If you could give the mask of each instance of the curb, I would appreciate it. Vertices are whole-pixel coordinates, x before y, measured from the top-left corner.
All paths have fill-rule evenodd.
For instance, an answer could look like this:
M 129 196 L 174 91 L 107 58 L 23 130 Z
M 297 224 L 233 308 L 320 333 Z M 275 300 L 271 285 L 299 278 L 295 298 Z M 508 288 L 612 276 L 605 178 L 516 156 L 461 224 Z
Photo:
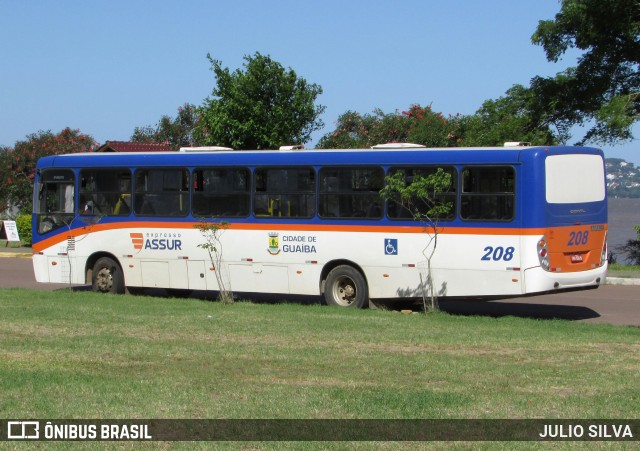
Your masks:
M 607 277 L 605 281 L 605 284 L 610 285 L 619 285 L 636 286 L 640 286 L 640 279 L 634 278 L 609 277 Z
M 18 252 L 0 252 L 0 258 L 30 258 L 32 257 L 32 253 Z

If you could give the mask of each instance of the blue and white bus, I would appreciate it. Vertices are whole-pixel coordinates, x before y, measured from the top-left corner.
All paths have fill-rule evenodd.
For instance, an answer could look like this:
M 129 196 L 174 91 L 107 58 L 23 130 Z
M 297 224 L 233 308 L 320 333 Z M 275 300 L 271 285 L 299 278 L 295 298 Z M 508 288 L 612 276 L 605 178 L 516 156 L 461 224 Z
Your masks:
M 402 170 L 408 179 L 441 168 L 452 176 L 450 189 L 440 194 L 452 205 L 451 213 L 438 219 L 438 246 L 431 260 L 431 278 L 438 296 L 464 297 L 515 296 L 579 288 L 595 288 L 605 281 L 607 266 L 607 206 L 603 151 L 584 147 L 515 147 L 430 149 L 418 146 L 386 145 L 362 150 L 311 150 L 243 151 L 197 148 L 161 153 L 96 153 L 53 156 L 40 159 L 36 171 L 33 220 L 33 265 L 38 282 L 91 284 L 96 291 L 116 293 L 147 287 L 186 290 L 219 290 L 214 271 L 223 270 L 232 292 L 322 295 L 329 305 L 363 307 L 371 300 L 422 297 L 424 286 L 425 249 L 428 232 L 393 201 L 385 201 L 379 196 L 387 175 Z M 221 236 L 223 267 L 213 268 L 198 225 L 204 221 L 227 224 Z

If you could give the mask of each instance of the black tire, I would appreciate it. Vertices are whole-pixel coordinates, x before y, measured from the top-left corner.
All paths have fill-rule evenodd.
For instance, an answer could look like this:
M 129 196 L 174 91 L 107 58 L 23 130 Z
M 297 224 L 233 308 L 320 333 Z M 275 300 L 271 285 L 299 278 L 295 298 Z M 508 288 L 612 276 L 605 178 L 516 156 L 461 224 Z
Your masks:
M 124 277 L 121 269 L 118 263 L 109 257 L 103 257 L 97 260 L 93 268 L 92 279 L 92 289 L 96 292 L 118 294 L 122 294 L 125 292 Z
M 324 297 L 327 305 L 332 306 L 356 308 L 364 308 L 368 306 L 369 297 L 368 296 L 368 287 L 364 276 L 357 270 L 350 266 L 342 265 L 333 269 L 329 274 L 325 282 Z

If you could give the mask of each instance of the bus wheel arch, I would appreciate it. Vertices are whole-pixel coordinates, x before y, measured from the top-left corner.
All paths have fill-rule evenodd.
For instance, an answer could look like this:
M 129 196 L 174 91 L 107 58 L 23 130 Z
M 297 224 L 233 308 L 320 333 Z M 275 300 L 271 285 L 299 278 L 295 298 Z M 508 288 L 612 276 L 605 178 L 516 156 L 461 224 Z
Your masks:
M 87 280 L 92 286 L 92 290 L 97 292 L 117 294 L 121 294 L 125 293 L 125 284 L 123 270 L 118 260 L 113 255 L 106 253 L 95 254 L 88 259 L 86 268 Z
M 323 295 L 326 305 L 334 306 L 356 308 L 364 308 L 368 306 L 369 298 L 368 282 L 361 268 L 353 262 L 346 260 L 332 261 L 324 267 L 321 276 L 320 290 Z

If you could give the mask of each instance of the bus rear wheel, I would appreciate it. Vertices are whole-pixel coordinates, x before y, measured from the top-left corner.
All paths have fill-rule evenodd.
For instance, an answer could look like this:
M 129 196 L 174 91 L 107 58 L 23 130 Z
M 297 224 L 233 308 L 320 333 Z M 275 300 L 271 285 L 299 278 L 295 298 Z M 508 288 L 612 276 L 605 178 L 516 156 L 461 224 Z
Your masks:
M 329 274 L 326 280 L 324 293 L 324 297 L 327 305 L 333 306 L 359 308 L 365 308 L 368 304 L 368 289 L 366 281 L 361 273 L 357 270 L 350 266 L 342 265 L 333 269 Z
M 103 257 L 97 260 L 93 268 L 92 279 L 92 287 L 93 291 L 104 293 L 120 294 L 124 293 L 124 278 L 120 266 L 112 259 L 108 257 Z

